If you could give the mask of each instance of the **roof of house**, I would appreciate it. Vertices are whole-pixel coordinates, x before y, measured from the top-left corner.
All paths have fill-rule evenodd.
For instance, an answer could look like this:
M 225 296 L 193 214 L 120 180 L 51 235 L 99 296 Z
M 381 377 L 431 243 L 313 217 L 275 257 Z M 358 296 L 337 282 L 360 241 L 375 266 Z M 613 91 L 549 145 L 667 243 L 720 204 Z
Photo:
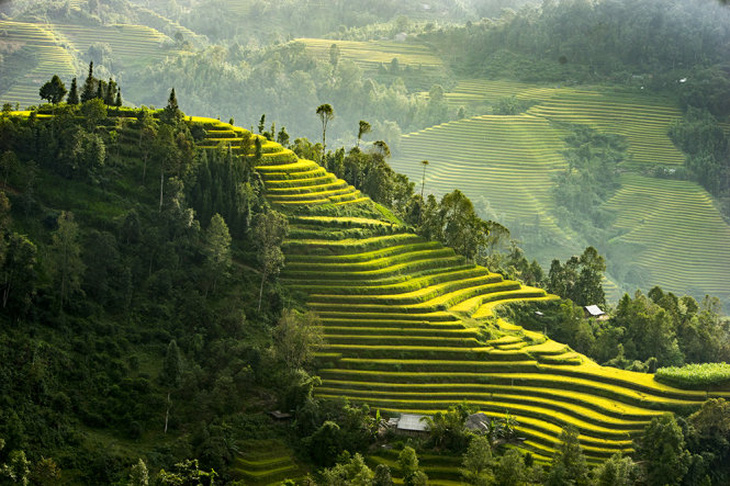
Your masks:
M 478 412 L 468 416 L 464 424 L 467 429 L 479 432 L 486 432 L 489 428 L 489 417 L 482 412 Z
M 590 306 L 585 306 L 585 310 L 592 316 L 600 316 L 605 314 L 606 313 L 602 310 L 596 305 L 588 305 Z
M 407 414 L 402 414 L 398 422 L 397 427 L 398 430 L 423 432 L 429 429 L 427 422 L 423 420 L 421 420 L 425 415 Z

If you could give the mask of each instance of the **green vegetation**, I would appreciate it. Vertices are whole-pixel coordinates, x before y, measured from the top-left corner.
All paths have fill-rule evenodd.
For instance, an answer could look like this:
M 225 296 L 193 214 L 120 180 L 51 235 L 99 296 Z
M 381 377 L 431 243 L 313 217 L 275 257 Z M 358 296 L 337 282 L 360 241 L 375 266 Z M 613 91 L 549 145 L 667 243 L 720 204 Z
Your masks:
M 730 365 L 724 363 L 709 363 L 691 364 L 680 367 L 668 367 L 656 369 L 656 379 L 664 383 L 685 388 L 705 388 L 717 385 L 724 385 L 730 381 Z
M 514 2 L 521 10 L 503 10 L 503 0 L 330 2 L 304 0 L 163 2 L 18 0 L 0 6 L 0 134 L 0 481 L 39 484 L 320 484 L 325 485 L 460 484 L 727 484 L 730 387 L 719 372 L 730 357 L 727 322 L 713 293 L 728 301 L 724 206 L 727 195 L 727 52 L 727 10 L 694 2 Z M 407 413 L 423 414 L 428 431 L 403 437 L 390 420 Z M 600 304 L 608 313 L 599 318 L 585 316 L 586 304 Z M 257 133 L 234 126 L 234 120 L 259 120 Z M 392 155 L 415 182 L 388 166 Z M 186 116 L 181 108 L 231 120 Z M 36 104 L 49 103 L 14 113 L 16 103 Z M 124 100 L 164 109 L 123 107 Z M 680 365 L 706 362 L 701 371 Z M 633 289 L 659 284 L 645 295 Z

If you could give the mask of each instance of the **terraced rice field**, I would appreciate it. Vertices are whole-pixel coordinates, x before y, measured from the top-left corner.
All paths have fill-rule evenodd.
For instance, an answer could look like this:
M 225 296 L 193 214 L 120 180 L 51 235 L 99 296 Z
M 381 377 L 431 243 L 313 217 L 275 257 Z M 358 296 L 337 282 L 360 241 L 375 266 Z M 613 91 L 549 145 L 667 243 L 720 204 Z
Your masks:
M 730 227 L 723 220 L 713 204 L 712 197 L 702 188 L 693 182 L 658 179 L 632 174 L 624 174 L 622 178 L 622 188 L 605 206 L 617 213 L 615 227 L 625 232 L 612 243 L 627 244 L 640 248 L 634 262 L 650 282 L 660 282 L 663 288 L 676 292 L 687 292 L 701 296 L 706 292 L 730 302 L 730 280 L 727 273 L 730 268 Z
M 304 43 L 308 49 L 318 57 L 329 60 L 329 50 L 332 44 L 336 44 L 342 58 L 350 59 L 365 69 L 377 68 L 381 64 L 390 64 L 393 58 L 397 58 L 402 69 L 407 65 L 413 67 L 436 67 L 443 68 L 443 61 L 424 45 L 403 42 L 387 41 L 354 41 L 308 38 L 299 38 L 294 41 Z
M 53 31 L 39 24 L 0 20 L 0 51 L 6 59 L 0 68 L 3 82 L 0 86 L 0 103 L 20 103 L 21 107 L 38 104 L 42 101 L 39 96 L 39 87 L 57 73 L 66 82 L 76 74 L 73 57 L 61 46 Z M 35 64 L 29 65 L 29 60 L 33 60 Z
M 564 134 L 546 119 L 528 114 L 514 116 L 483 115 L 448 123 L 403 136 L 400 153 L 391 163 L 395 170 L 407 174 L 413 181 L 422 181 L 422 160 L 429 160 L 425 185 L 427 193 L 433 193 L 439 198 L 457 188 L 469 196 L 482 216 L 502 222 L 509 227 L 515 227 L 518 221 L 538 224 L 549 240 L 561 242 L 572 242 L 573 234 L 558 224 L 549 209 L 554 206 L 550 192 L 553 185 L 553 175 L 567 167 L 562 153 L 566 148 L 563 140 Z M 552 255 L 557 258 L 565 258 L 578 250 L 578 246 L 568 246 Z
M 86 58 L 89 47 L 93 44 L 101 42 L 108 44 L 111 49 L 113 57 L 119 64 L 114 66 L 115 70 L 132 68 L 139 69 L 156 60 L 160 60 L 173 53 L 171 49 L 163 44 L 173 42 L 169 37 L 152 28 L 140 25 L 120 24 L 99 27 L 76 25 L 54 24 L 50 27 L 63 38 L 68 47 L 76 51 L 82 58 Z
M 277 440 L 258 440 L 244 443 L 241 448 L 243 452 L 235 459 L 232 471 L 235 478 L 241 480 L 247 485 L 260 486 L 279 485 L 284 479 L 298 479 L 306 474 L 294 460 L 292 451 L 283 443 Z
M 590 462 L 597 463 L 619 451 L 631 451 L 632 441 L 654 416 L 672 410 L 694 409 L 708 397 L 706 392 L 680 390 L 653 381 L 654 376 L 601 367 L 566 346 L 489 315 L 496 302 L 552 298 L 541 289 L 525 287 L 463 260 L 450 249 L 407 232 L 403 226 L 385 221 L 372 206 L 362 205 L 362 213 L 355 218 L 333 205 L 326 216 L 304 215 L 296 209 L 309 205 L 304 197 L 286 205 L 273 199 L 290 217 L 291 233 L 284 247 L 287 265 L 281 278 L 288 287 L 308 295 L 308 306 L 320 316 L 327 343 L 319 355 L 322 386 L 316 391 L 321 398 L 345 397 L 388 413 L 435 413 L 465 399 L 490 415 L 516 417 L 523 448 L 532 451 L 537 460 L 548 461 L 555 452 L 562 426 L 575 425 Z M 300 174 L 306 172 L 328 181 L 332 176 L 312 162 L 287 158 L 258 167 L 268 192 L 287 180 L 298 194 L 317 194 L 321 189 Z M 205 123 L 209 133 L 240 130 L 213 120 Z M 376 462 L 393 459 L 382 455 L 371 459 Z M 730 397 L 730 392 L 717 392 L 709 394 Z M 282 153 L 271 148 L 270 154 Z
M 637 174 L 653 166 L 677 167 L 683 164 L 684 155 L 672 144 L 667 134 L 671 123 L 682 114 L 670 101 L 638 92 L 615 92 L 583 90 L 498 81 L 464 80 L 447 97 L 455 104 L 465 104 L 477 109 L 506 96 L 514 96 L 534 104 L 520 116 L 477 116 L 441 125 L 406 135 L 402 138 L 401 149 L 392 162 L 393 168 L 419 183 L 422 173 L 421 160 L 429 160 L 425 190 L 439 197 L 457 188 L 469 196 L 482 216 L 499 221 L 518 233 L 528 234 L 523 244 L 545 265 L 554 257 L 563 259 L 580 251 L 589 243 L 556 223 L 551 190 L 554 184 L 551 175 L 565 168 L 562 123 L 585 124 L 605 133 L 614 133 L 627 137 L 629 158 L 622 166 L 624 186 L 605 207 L 618 215 L 612 229 L 621 235 L 605 245 L 604 251 L 620 255 L 623 260 L 609 263 L 609 271 L 626 275 L 627 267 L 635 264 L 634 277 L 620 286 L 608 280 L 606 290 L 614 297 L 639 285 L 646 288 L 656 285 L 700 298 L 707 294 L 717 295 L 730 303 L 730 280 L 723 276 L 730 260 L 730 247 L 725 243 L 730 226 L 723 222 L 708 193 L 693 183 L 651 179 Z
M 529 109 L 528 113 L 554 121 L 574 123 L 588 125 L 607 133 L 615 133 L 626 137 L 629 144 L 629 154 L 632 158 L 622 166 L 626 169 L 639 169 L 643 167 L 656 165 L 671 166 L 681 166 L 685 160 L 682 152 L 675 147 L 669 138 L 668 131 L 672 122 L 681 116 L 681 112 L 677 106 L 665 100 L 634 93 L 611 93 L 565 89 L 552 91 L 551 99 L 541 102 Z M 534 99 L 536 93 L 528 91 L 518 96 Z

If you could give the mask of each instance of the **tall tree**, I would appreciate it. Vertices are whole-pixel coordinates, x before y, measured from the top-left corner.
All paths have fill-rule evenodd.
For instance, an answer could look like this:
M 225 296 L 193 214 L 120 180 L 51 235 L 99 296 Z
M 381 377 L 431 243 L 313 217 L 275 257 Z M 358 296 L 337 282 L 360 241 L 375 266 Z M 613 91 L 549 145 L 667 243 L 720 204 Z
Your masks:
M 178 101 L 176 95 L 175 88 L 172 88 L 168 100 L 168 102 L 161 115 L 161 120 L 165 123 L 175 126 L 182 122 L 183 117 L 183 113 L 179 108 Z
M 658 484 L 672 486 L 681 484 L 684 476 L 688 470 L 691 459 L 690 454 L 687 450 L 683 433 L 673 414 L 668 413 L 659 417 L 655 417 L 646 428 L 640 439 L 637 450 L 638 456 L 644 463 L 648 484 Z
M 421 163 L 423 167 L 422 182 L 421 192 L 420 194 L 423 199 L 425 184 L 426 170 L 429 164 L 429 160 L 422 160 Z
M 494 477 L 491 470 L 493 460 L 491 446 L 486 436 L 479 435 L 472 438 L 467 450 L 462 459 L 462 469 L 459 470 L 469 484 L 477 486 L 486 486 L 492 484 Z
M 425 486 L 428 481 L 428 476 L 419 468 L 419 461 L 415 450 L 411 446 L 406 446 L 400 453 L 398 457 L 398 463 L 403 479 L 403 484 L 407 486 Z
M 39 93 L 41 99 L 44 99 L 55 105 L 61 102 L 65 96 L 67 92 L 65 85 L 57 75 L 53 75 L 52 79 L 46 83 L 40 88 Z
M 359 126 L 357 140 L 357 146 L 359 149 L 361 138 L 362 140 L 363 135 L 370 133 L 372 128 L 370 124 L 366 121 L 362 120 L 359 121 Z
M 74 220 L 73 213 L 62 211 L 57 220 L 57 229 L 53 232 L 50 249 L 51 269 L 57 287 L 59 308 L 63 308 L 73 293 L 80 290 L 82 277 L 85 268 L 81 256 L 80 235 L 78 225 Z
M 98 80 L 94 77 L 93 72 L 93 61 L 90 61 L 89 67 L 88 74 L 81 91 L 80 100 L 83 103 L 96 98 L 98 86 Z
M 453 248 L 458 253 L 469 259 L 474 259 L 479 249 L 486 245 L 489 230 L 487 224 L 478 217 L 470 200 L 460 190 L 455 190 L 442 198 L 438 215 L 441 228 L 442 241 L 445 245 Z
M 334 118 L 335 114 L 333 108 L 330 104 L 322 104 L 316 109 L 316 113 L 319 117 L 321 121 L 322 125 L 322 131 L 323 159 L 326 155 L 326 132 L 328 123 Z
M 282 362 L 288 367 L 295 369 L 304 367 L 312 361 L 317 350 L 324 342 L 321 325 L 314 313 L 308 312 L 303 314 L 290 310 L 285 310 L 280 319 L 274 332 L 276 347 L 276 353 Z
M 277 274 L 284 265 L 284 253 L 280 250 L 284 240 L 288 233 L 288 221 L 284 215 L 274 210 L 271 210 L 264 213 L 259 213 L 254 220 L 253 233 L 254 243 L 257 248 L 257 255 L 260 265 L 261 277 L 261 281 L 258 305 L 260 311 L 263 294 L 263 289 L 265 281 L 271 276 Z
M 568 427 L 563 429 L 560 436 L 560 445 L 552 461 L 552 468 L 547 483 L 550 486 L 562 486 L 568 484 L 572 484 L 576 486 L 587 486 L 589 483 L 588 470 L 582 448 L 580 444 L 577 431 L 573 427 Z
M 206 267 L 212 280 L 212 292 L 215 293 L 218 280 L 228 277 L 232 263 L 231 250 L 231 238 L 228 227 L 225 221 L 221 215 L 217 213 L 211 219 L 210 223 L 206 231 L 203 252 L 206 258 Z
M 67 98 L 67 103 L 70 105 L 78 105 L 80 102 L 77 83 L 77 79 L 75 76 L 72 80 L 70 89 Z

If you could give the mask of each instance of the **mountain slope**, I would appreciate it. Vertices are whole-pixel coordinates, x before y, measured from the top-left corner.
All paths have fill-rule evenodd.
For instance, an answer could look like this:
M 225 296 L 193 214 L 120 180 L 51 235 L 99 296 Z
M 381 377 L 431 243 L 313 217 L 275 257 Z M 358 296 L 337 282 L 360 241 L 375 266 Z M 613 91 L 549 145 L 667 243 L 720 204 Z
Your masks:
M 525 287 L 463 260 L 451 250 L 412 234 L 395 221 L 387 219 L 376 205 L 311 161 L 302 160 L 271 142 L 265 160 L 258 167 L 271 202 L 288 215 L 292 229 L 284 249 L 288 264 L 282 278 L 290 288 L 307 294 L 308 306 L 320 316 L 328 344 L 319 355 L 323 385 L 317 392 L 323 398 L 346 397 L 388 412 L 435 413 L 465 399 L 491 415 L 516 417 L 524 448 L 533 452 L 538 459 L 547 460 L 557 448 L 561 426 L 576 426 L 590 462 L 598 462 L 620 451 L 631 451 L 633 439 L 653 417 L 667 411 L 694 408 L 707 398 L 707 392 L 681 390 L 657 383 L 651 375 L 600 367 L 581 355 L 539 333 L 528 331 L 490 315 L 494 304 L 516 300 L 543 300 L 553 298 L 540 289 Z M 209 143 L 213 143 L 216 132 L 236 132 L 228 125 L 208 120 Z M 228 140 L 234 150 L 240 148 L 235 139 Z M 730 396 L 730 392 L 717 392 L 717 396 Z

